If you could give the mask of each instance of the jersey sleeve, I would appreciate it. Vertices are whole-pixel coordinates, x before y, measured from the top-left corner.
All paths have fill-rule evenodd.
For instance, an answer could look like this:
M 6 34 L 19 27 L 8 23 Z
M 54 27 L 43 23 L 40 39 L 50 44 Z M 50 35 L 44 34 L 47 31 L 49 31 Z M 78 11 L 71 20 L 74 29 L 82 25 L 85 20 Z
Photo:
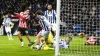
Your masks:
M 56 13 L 55 9 L 54 12 L 55 18 L 57 16 Z
M 54 9 L 54 13 L 56 16 L 56 11 Z
M 47 16 L 47 11 L 46 12 L 45 10 L 44 15 Z
M 45 16 L 43 16 L 44 20 L 47 24 L 48 26 L 50 24 L 48 20 L 47 20 Z

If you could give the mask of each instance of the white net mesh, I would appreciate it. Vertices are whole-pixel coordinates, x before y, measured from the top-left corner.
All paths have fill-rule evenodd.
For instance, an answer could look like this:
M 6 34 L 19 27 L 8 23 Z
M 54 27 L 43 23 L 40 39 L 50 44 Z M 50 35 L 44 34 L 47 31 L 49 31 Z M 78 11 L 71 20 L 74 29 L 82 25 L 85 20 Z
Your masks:
M 99 41 L 100 42 L 99 40 L 100 36 L 99 38 L 100 34 L 100 1 L 98 0 L 61 0 L 61 21 L 65 23 L 66 23 L 66 28 L 64 25 L 60 27 L 60 28 L 61 39 L 64 39 L 70 37 L 68 36 L 72 37 L 72 40 L 69 45 L 69 48 L 66 49 L 60 48 L 60 52 L 61 56 L 100 56 L 100 47 L 99 43 L 100 45 Z M 88 36 L 94 36 L 96 39 L 98 43 L 93 45 L 93 44 L 89 45 L 85 42 L 88 41 L 87 38 L 83 37 L 85 38 L 81 38 L 82 36 L 81 34 L 80 36 L 77 34 L 82 33 L 83 33 Z M 91 38 L 92 40 L 92 37 Z

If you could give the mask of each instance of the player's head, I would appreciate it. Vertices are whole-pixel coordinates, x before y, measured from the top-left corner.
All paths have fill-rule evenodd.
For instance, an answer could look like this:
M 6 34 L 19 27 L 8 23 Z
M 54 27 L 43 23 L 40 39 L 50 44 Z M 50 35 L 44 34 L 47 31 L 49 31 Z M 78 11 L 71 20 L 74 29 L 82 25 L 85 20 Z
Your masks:
M 67 38 L 69 39 L 65 39 L 66 43 L 68 44 L 72 41 L 72 37 Z
M 8 12 L 7 11 L 3 13 L 3 16 L 6 18 L 8 18 Z
M 6 14 L 5 17 L 8 18 L 8 14 Z
M 52 9 L 52 5 L 49 4 L 47 7 L 49 11 L 50 10 Z
M 40 10 L 39 10 L 34 14 L 39 15 L 44 15 L 42 11 Z
M 30 9 L 28 8 L 26 8 L 24 12 L 25 14 L 29 14 L 30 13 Z

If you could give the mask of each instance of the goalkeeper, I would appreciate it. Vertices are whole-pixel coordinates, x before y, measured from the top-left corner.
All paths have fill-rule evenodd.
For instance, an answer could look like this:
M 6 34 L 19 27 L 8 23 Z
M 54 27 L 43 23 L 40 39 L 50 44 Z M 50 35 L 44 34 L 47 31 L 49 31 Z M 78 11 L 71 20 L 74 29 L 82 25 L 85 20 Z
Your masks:
M 31 48 L 35 49 L 39 50 L 45 50 L 54 49 L 56 45 L 55 42 L 57 41 L 54 40 L 53 44 L 53 48 L 49 47 L 45 42 L 45 39 L 43 38 L 41 38 L 41 39 L 40 43 L 41 41 L 40 48 L 38 49 L 37 46 L 32 46 Z M 69 39 L 60 39 L 59 46 L 61 48 L 65 48 L 65 49 L 69 48 L 69 45 L 72 39 L 72 37 L 67 38 Z M 49 36 L 48 41 L 51 43 L 52 41 L 49 39 L 50 38 Z M 51 42 L 50 42 L 50 41 L 51 41 Z

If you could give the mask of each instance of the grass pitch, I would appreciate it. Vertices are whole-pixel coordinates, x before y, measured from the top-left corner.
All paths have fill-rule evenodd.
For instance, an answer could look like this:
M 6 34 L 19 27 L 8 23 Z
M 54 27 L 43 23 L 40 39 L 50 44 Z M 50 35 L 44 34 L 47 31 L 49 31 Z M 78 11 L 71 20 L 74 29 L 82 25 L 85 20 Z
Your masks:
M 54 51 L 52 50 L 50 50 L 46 51 L 48 50 L 43 51 L 45 50 L 37 51 L 32 49 L 28 46 L 28 42 L 25 36 L 23 36 L 23 39 L 25 43 L 25 46 L 23 47 L 21 47 L 21 44 L 17 36 L 13 36 L 13 39 L 15 40 L 8 40 L 7 36 L 0 36 L 0 56 L 53 56 L 54 55 Z M 31 39 L 33 40 L 36 38 L 33 36 L 31 36 Z
M 0 36 L 0 56 L 54 56 L 54 50 L 39 50 L 41 51 L 34 50 L 29 47 L 28 46 L 28 42 L 25 36 L 23 36 L 24 42 L 25 42 L 25 46 L 23 47 L 21 47 L 21 44 L 17 36 L 13 36 L 13 39 L 15 40 L 8 40 L 7 36 Z M 100 46 L 88 46 L 84 45 L 85 40 L 86 39 L 82 38 L 73 37 L 73 39 L 71 43 L 70 42 L 70 47 L 67 49 L 60 49 L 62 56 L 99 56 L 100 54 Z M 36 38 L 33 36 L 31 36 L 31 39 L 33 40 Z

